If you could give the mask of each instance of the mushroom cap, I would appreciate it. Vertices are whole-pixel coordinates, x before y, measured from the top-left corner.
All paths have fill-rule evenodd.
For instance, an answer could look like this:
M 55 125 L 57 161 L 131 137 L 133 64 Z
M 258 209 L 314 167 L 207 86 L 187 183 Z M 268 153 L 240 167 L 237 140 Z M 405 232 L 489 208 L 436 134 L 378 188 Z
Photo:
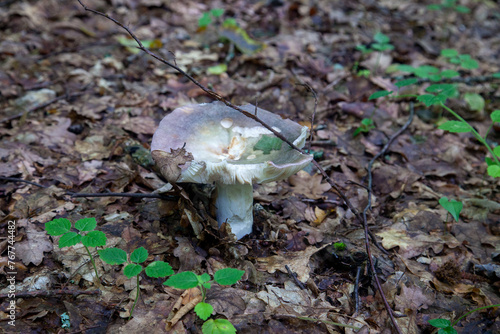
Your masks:
M 166 175 L 170 182 L 179 182 L 241 184 L 264 183 L 286 178 L 302 169 L 312 160 L 312 156 L 303 154 L 293 149 L 276 137 L 270 131 L 254 120 L 220 102 L 216 101 L 208 104 L 191 104 L 175 109 L 161 121 L 159 127 L 154 134 L 151 146 L 152 154 L 163 173 L 162 165 L 174 163 L 181 170 L 173 181 Z M 270 112 L 249 104 L 239 107 L 251 113 L 256 113 L 259 118 L 300 148 L 304 146 L 308 131 L 307 127 L 298 124 L 290 120 L 286 120 Z M 175 159 L 182 148 L 186 151 L 186 159 Z M 157 160 L 158 155 L 165 154 L 170 158 Z

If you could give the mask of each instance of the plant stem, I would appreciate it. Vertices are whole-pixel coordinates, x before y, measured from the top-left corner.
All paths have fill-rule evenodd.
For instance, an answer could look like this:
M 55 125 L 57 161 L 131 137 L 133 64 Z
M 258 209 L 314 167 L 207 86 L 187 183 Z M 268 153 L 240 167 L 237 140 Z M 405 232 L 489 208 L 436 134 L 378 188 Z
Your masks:
M 485 309 L 490 308 L 496 307 L 500 307 L 500 304 L 494 304 L 496 305 L 491 305 L 478 308 L 475 309 L 463 315 L 456 320 L 451 326 L 453 327 L 463 318 L 474 312 Z
M 93 258 L 93 257 L 90 252 L 87 246 L 84 245 L 85 248 L 90 258 L 90 260 L 93 266 L 96 276 L 96 280 L 100 283 L 99 275 L 98 274 L 94 259 Z
M 472 132 L 477 139 L 478 140 L 485 146 L 492 156 L 498 166 L 500 166 L 500 162 L 487 142 L 486 139 L 481 136 L 473 127 L 469 125 L 467 121 L 463 119 L 463 118 L 450 108 L 446 106 L 443 102 L 440 102 L 440 105 L 445 109 L 450 112 L 453 116 L 463 123 L 468 125 L 471 129 Z
M 133 314 L 133 312 L 134 310 L 139 297 L 140 291 L 139 282 L 140 284 L 139 275 L 140 274 L 136 275 L 137 279 L 136 287 L 137 291 L 135 301 L 134 299 L 134 303 L 130 312 L 129 319 L 130 320 Z

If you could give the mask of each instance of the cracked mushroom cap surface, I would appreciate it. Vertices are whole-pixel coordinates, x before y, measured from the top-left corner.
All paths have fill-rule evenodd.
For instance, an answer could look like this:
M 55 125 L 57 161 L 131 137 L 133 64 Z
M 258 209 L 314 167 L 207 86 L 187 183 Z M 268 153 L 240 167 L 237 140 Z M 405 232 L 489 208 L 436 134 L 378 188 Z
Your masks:
M 163 118 L 153 137 L 151 148 L 153 158 L 163 174 L 169 182 L 178 182 L 240 184 L 265 183 L 286 178 L 302 169 L 312 160 L 312 156 L 303 154 L 293 149 L 283 142 L 260 124 L 220 102 L 216 101 L 208 104 L 191 104 L 176 109 Z M 260 119 L 300 148 L 304 146 L 309 128 L 249 104 L 239 107 L 244 110 L 257 115 Z

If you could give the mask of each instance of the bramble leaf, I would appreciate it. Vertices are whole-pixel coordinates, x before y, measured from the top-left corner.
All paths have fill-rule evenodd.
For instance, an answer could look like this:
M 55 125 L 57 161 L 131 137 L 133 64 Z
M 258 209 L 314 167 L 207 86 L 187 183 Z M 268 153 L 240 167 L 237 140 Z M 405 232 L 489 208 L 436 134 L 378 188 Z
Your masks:
M 146 268 L 146 273 L 149 277 L 156 278 L 169 276 L 173 274 L 174 272 L 172 268 L 168 263 L 161 261 L 157 261 L 150 263 Z
M 130 261 L 134 263 L 140 263 L 145 262 L 148 256 L 148 252 L 144 247 L 140 247 L 133 251 L 130 257 Z
M 472 129 L 470 125 L 466 123 L 464 123 L 460 121 L 456 121 L 452 120 L 453 121 L 448 121 L 439 126 L 439 130 L 440 129 L 448 131 L 455 133 L 462 133 L 471 132 Z
M 437 318 L 439 319 L 434 319 L 428 320 L 429 324 L 430 324 L 434 327 L 439 328 L 443 328 L 447 327 L 452 325 L 451 324 L 450 320 L 444 319 L 443 319 Z
M 212 314 L 213 312 L 213 308 L 210 304 L 202 302 L 200 302 L 195 306 L 194 310 L 197 315 L 203 320 L 207 320 Z
M 458 51 L 454 49 L 445 49 L 441 50 L 441 56 L 449 58 L 453 57 L 458 56 Z
M 369 100 L 376 99 L 382 97 L 387 96 L 393 93 L 391 92 L 393 91 L 389 91 L 384 90 L 375 92 L 373 94 L 372 93 L 368 99 Z
M 123 271 L 124 275 L 128 278 L 131 278 L 137 275 L 142 271 L 142 267 L 141 265 L 132 263 L 133 264 L 130 264 L 126 265 Z
M 406 86 L 408 86 L 414 84 L 418 82 L 418 79 L 416 78 L 408 78 L 410 79 L 406 79 L 395 82 L 395 86 L 399 88 Z
M 487 170 L 488 175 L 493 177 L 498 178 L 500 177 L 500 166 L 499 166 L 495 164 L 488 167 Z
M 71 223 L 68 219 L 64 218 L 58 218 L 60 219 L 55 219 L 46 223 L 45 225 L 45 229 L 48 234 L 52 236 L 57 236 L 61 235 L 70 231 L 71 227 Z
M 234 334 L 236 333 L 236 329 L 234 327 L 231 322 L 225 319 L 211 319 L 207 321 L 202 325 L 202 330 L 203 334 Z
M 82 238 L 82 236 L 75 232 L 69 232 L 65 234 L 59 239 L 59 248 L 73 246 L 80 242 Z
M 105 246 L 107 239 L 107 238 L 104 232 L 100 231 L 91 231 L 84 236 L 83 236 L 81 241 L 83 245 L 87 246 L 88 247 L 92 247 Z
M 494 110 L 490 116 L 492 121 L 495 122 L 500 122 L 500 110 L 495 110 L 495 112 Z
M 127 254 L 124 250 L 117 248 L 107 248 L 102 250 L 98 250 L 98 254 L 100 255 L 101 260 L 108 264 L 113 265 L 121 264 L 127 261 Z
M 97 225 L 96 219 L 92 217 L 90 218 L 85 218 L 78 220 L 75 224 L 75 228 L 79 230 L 80 231 L 91 231 L 95 229 Z
M 246 272 L 244 271 L 233 268 L 225 268 L 217 271 L 214 275 L 214 279 L 218 284 L 223 285 L 230 285 L 234 284 L 239 280 L 240 280 L 243 275 Z
M 196 287 L 198 284 L 198 279 L 196 274 L 190 271 L 185 271 L 187 272 L 182 272 L 174 275 L 170 277 L 167 281 L 162 284 L 173 287 L 177 289 L 187 289 Z

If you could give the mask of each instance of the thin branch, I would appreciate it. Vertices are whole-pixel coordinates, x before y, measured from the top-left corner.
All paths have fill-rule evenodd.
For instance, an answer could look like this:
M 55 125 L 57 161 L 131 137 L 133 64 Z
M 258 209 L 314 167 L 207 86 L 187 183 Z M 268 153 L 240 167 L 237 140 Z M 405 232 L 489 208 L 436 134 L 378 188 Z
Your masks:
M 41 188 L 45 188 L 47 187 L 40 184 L 30 181 L 24 180 L 24 179 L 8 177 L 0 177 L 0 180 L 10 182 L 18 182 L 30 184 Z
M 374 163 L 380 156 L 384 155 L 387 150 L 395 139 L 409 127 L 413 119 L 414 113 L 413 103 L 410 103 L 410 114 L 408 120 L 397 132 L 393 134 L 381 151 L 371 159 L 367 167 L 368 177 L 367 194 L 368 192 L 368 202 L 363 211 L 363 222 L 365 234 L 365 245 L 372 274 L 376 283 L 377 289 L 379 292 L 390 317 L 392 323 L 399 334 L 401 333 L 394 316 L 393 311 L 388 302 L 383 291 L 375 269 L 375 266 L 372 258 L 369 240 L 370 231 L 369 230 L 367 220 L 367 212 L 371 207 L 372 183 L 372 167 Z
M 170 195 L 164 195 L 152 193 L 95 193 L 82 193 L 66 192 L 74 198 L 85 197 L 89 198 L 94 197 L 119 197 L 142 198 L 157 198 L 165 200 L 174 201 L 178 199 L 178 197 Z
M 285 269 L 286 269 L 289 275 L 290 276 L 292 277 L 297 285 L 300 289 L 304 290 L 306 289 L 302 282 L 298 280 L 297 275 L 296 273 L 292 272 L 288 265 L 285 265 Z

